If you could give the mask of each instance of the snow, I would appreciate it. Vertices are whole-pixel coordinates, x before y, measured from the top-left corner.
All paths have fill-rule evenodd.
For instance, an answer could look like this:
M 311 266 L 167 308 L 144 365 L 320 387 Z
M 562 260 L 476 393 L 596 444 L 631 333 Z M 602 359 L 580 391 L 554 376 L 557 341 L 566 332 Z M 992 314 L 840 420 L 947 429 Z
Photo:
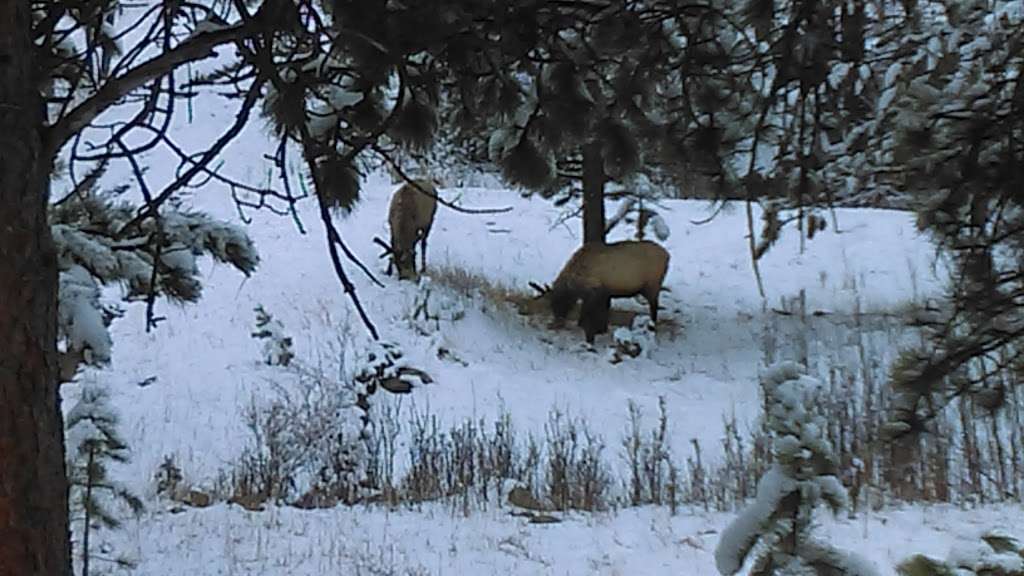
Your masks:
M 429 504 L 410 511 L 360 507 L 305 511 L 277 507 L 253 514 L 235 506 L 220 505 L 173 515 L 162 508 L 145 513 L 140 520 L 128 520 L 118 550 L 140 561 L 133 574 L 156 576 L 187 574 L 288 574 L 292 576 L 319 576 L 323 574 L 418 574 L 436 576 L 468 574 L 539 576 L 574 574 L 618 576 L 683 574 L 697 576 L 717 575 L 712 551 L 730 514 L 696 512 L 671 516 L 666 509 L 647 507 L 591 516 L 571 515 L 558 524 L 533 525 L 500 509 L 465 516 L 447 506 Z M 955 508 L 939 506 L 932 508 L 908 508 L 869 516 L 861 520 L 829 520 L 822 523 L 822 534 L 875 563 L 884 576 L 896 576 L 892 566 L 913 550 L 941 558 L 960 540 L 953 531 L 956 523 L 979 522 L 994 525 L 1018 525 L 1024 507 L 981 508 L 968 515 Z
M 814 411 L 819 403 L 822 382 L 805 375 L 806 367 L 791 361 L 783 361 L 772 365 L 764 371 L 761 382 L 766 398 L 768 428 L 774 439 L 774 463 L 759 481 L 755 499 L 724 532 L 715 551 L 716 566 L 722 575 L 736 574 L 749 559 L 757 544 L 761 548 L 753 557 L 753 564 L 760 565 L 766 556 L 784 574 L 820 573 L 812 567 L 817 562 L 846 567 L 845 574 L 876 575 L 877 570 L 859 557 L 843 551 L 814 535 L 813 512 L 823 499 L 836 513 L 846 507 L 848 500 L 846 489 L 831 472 L 835 469 L 833 449 L 825 440 L 822 417 Z M 777 544 L 792 539 L 796 545 L 788 549 Z M 785 502 L 786 497 L 796 494 L 796 502 Z
M 955 544 L 947 557 L 947 563 L 955 567 L 980 572 L 984 570 L 999 574 L 1006 574 L 1024 570 L 1024 559 L 1017 553 L 1008 551 L 1000 552 L 995 551 L 986 543 L 980 540 L 974 541 L 963 541 Z
M 755 499 L 723 532 L 714 553 L 716 566 L 720 574 L 727 575 L 735 574 L 742 568 L 744 561 L 765 529 L 769 526 L 771 518 L 783 498 L 796 489 L 797 481 L 785 474 L 776 463 L 759 481 Z
M 61 273 L 59 283 L 60 303 L 58 309 L 58 324 L 68 340 L 69 348 L 75 350 L 88 350 L 92 360 L 99 363 L 104 363 L 110 359 L 111 355 L 112 340 L 107 330 L 99 304 L 100 290 L 95 280 L 86 269 L 78 265 L 74 265 Z
M 393 185 L 380 174 L 371 174 L 363 185 L 363 201 L 338 227 L 354 252 L 386 286 L 381 290 L 346 262 L 358 294 L 385 339 L 402 351 L 401 364 L 423 369 L 434 380 L 395 404 L 402 412 L 428 410 L 444 425 L 472 418 L 490 422 L 507 409 L 518 430 L 542 434 L 551 409 L 559 408 L 586 420 L 603 438 L 612 462 L 633 401 L 642 409 L 648 427 L 664 397 L 670 426 L 666 441 L 676 456 L 686 457 L 698 441 L 707 465 L 721 458 L 722 416 L 735 414 L 742 428 L 752 425 L 762 409 L 757 385 L 763 335 L 777 303 L 804 290 L 807 311 L 827 311 L 838 323 L 860 312 L 891 312 L 917 298 L 940 293 L 942 268 L 935 269 L 934 245 L 916 233 L 911 214 L 882 210 L 837 210 L 838 230 L 831 226 L 805 245 L 790 228 L 760 262 L 767 293 L 762 301 L 751 273 L 742 205 L 728 204 L 710 224 L 693 225 L 710 214 L 707 202 L 666 200 L 660 214 L 673 233 L 662 242 L 672 255 L 657 333 L 644 336 L 643 354 L 611 365 L 604 357 L 616 334 L 598 335 L 595 353 L 580 346 L 584 336 L 575 326 L 549 331 L 544 318 L 524 319 L 509 307 L 444 287 L 437 276 L 422 288 L 385 277 L 373 236 L 387 236 L 386 213 Z M 107 382 L 133 454 L 131 462 L 111 468 L 117 479 L 153 500 L 152 476 L 169 454 L 198 488 L 208 486 L 237 459 L 249 440 L 243 410 L 253 398 L 266 399 L 293 380 L 281 368 L 264 364 L 260 341 L 250 337 L 255 306 L 264 305 L 292 339 L 297 361 L 336 377 L 355 367 L 370 341 L 333 273 L 315 203 L 303 202 L 296 211 L 310 233 L 301 235 L 291 220 L 265 212 L 248 213 L 252 225 L 221 228 L 209 221 L 204 246 L 222 259 L 236 258 L 255 271 L 249 278 L 204 256 L 196 259 L 205 286 L 201 302 L 181 307 L 159 302 L 157 313 L 168 318 L 155 331 L 145 332 L 145 305 L 133 304 L 112 324 L 113 348 L 103 341 L 102 319 L 61 310 L 62 320 L 74 318 L 75 336 L 114 360 L 108 370 L 86 369 L 77 381 L 61 388 L 66 404 L 84 384 Z M 765 518 L 761 499 L 742 518 L 685 508 L 673 517 L 666 508 L 642 507 L 595 514 L 571 513 L 559 524 L 533 525 L 497 507 L 464 515 L 441 503 L 394 511 L 375 506 L 308 511 L 272 506 L 259 514 L 225 504 L 173 514 L 158 503 L 123 532 L 102 535 L 139 561 L 138 575 L 197 573 L 321 574 L 382 565 L 400 574 L 717 574 L 715 548 L 722 539 L 734 548 L 747 528 Z M 513 206 L 509 213 L 471 215 L 440 208 L 429 240 L 428 274 L 454 267 L 528 294 L 528 281 L 550 283 L 580 241 L 579 220 L 562 221 L 551 203 L 506 189 L 470 187 L 442 191 L 467 206 Z M 871 559 L 885 575 L 911 551 L 945 556 L 960 527 L 978 525 L 1024 531 L 1022 508 L 1008 505 L 964 510 L 944 506 L 912 507 L 860 514 L 857 519 L 822 518 L 819 536 Z M 272 150 L 264 127 L 254 123 L 225 152 L 222 173 L 261 185 L 268 176 L 263 154 Z M 219 100 L 200 98 L 194 103 L 195 125 L 179 117 L 174 132 L 197 148 L 213 139 L 234 114 Z M 228 193 L 211 183 L 193 191 L 185 203 L 236 224 L 239 217 Z M 153 152 L 146 160 L 151 179 L 173 178 L 176 162 Z M 782 478 L 770 474 L 757 489 L 777 496 L 785 486 Z M 438 322 L 411 321 L 414 310 L 425 301 Z M 641 301 L 616 301 L 614 307 L 647 316 Z M 507 150 L 511 134 L 494 133 L 492 151 Z M 126 181 L 129 173 L 112 169 L 106 180 Z M 439 358 L 441 348 L 454 352 L 462 363 Z M 631 229 L 615 229 L 611 241 L 629 237 Z M 83 308 L 92 295 L 85 284 L 79 298 Z M 107 300 L 119 298 L 117 286 L 103 292 Z M 822 491 L 837 491 L 834 482 L 822 480 Z

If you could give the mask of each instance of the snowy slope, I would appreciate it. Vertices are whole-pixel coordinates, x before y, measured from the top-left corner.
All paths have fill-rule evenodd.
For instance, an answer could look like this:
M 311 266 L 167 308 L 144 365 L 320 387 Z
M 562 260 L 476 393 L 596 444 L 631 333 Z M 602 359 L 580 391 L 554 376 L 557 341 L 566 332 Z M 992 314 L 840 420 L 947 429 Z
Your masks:
M 671 201 L 673 234 L 666 244 L 672 256 L 663 299 L 664 315 L 681 330 L 661 329 L 651 357 L 610 365 L 601 354 L 582 350 L 580 330 L 547 331 L 540 320 L 528 322 L 511 310 L 464 298 L 465 318 L 442 326 L 441 333 L 422 338 L 408 326 L 416 287 L 379 274 L 387 288 L 374 287 L 353 267 L 349 267 L 368 312 L 386 339 L 400 342 L 410 358 L 434 377 L 436 384 L 419 389 L 412 399 L 444 418 L 487 417 L 506 407 L 526 429 L 540 430 L 550 407 L 559 407 L 598 423 L 614 438 L 623 427 L 629 398 L 653 417 L 658 396 L 666 396 L 674 444 L 684 453 L 691 437 L 710 447 L 721 437 L 722 415 L 735 411 L 742 421 L 755 417 L 759 405 L 756 378 L 764 313 L 748 263 L 742 214 L 736 209 L 699 228 L 688 223 L 706 214 L 704 202 Z M 139 473 L 153 469 L 164 453 L 180 452 L 189 465 L 211 473 L 238 452 L 240 407 L 282 375 L 280 370 L 260 365 L 259 343 L 251 338 L 255 306 L 261 304 L 292 334 L 299 358 L 311 364 L 334 354 L 341 342 L 368 338 L 333 274 L 319 222 L 308 202 L 302 213 L 310 234 L 299 234 L 289 219 L 257 212 L 250 230 L 263 257 L 259 270 L 249 280 L 227 268 L 207 264 L 203 301 L 182 309 L 160 304 L 169 319 L 151 334 L 143 333 L 143 306 L 134 306 L 115 324 L 113 369 L 86 375 L 109 382 L 122 397 L 131 437 L 146 445 L 135 460 Z M 913 235 L 909 216 L 900 213 L 839 211 L 840 225 L 849 232 L 819 236 L 801 256 L 792 238 L 786 238 L 762 261 L 769 307 L 806 287 L 809 308 L 849 313 L 858 297 L 868 309 L 887 309 L 907 300 L 914 290 L 934 290 L 934 279 L 924 277 L 932 251 L 925 241 Z M 430 263 L 465 268 L 527 291 L 528 280 L 550 282 L 576 245 L 575 230 L 550 226 L 558 213 L 542 200 L 525 200 L 508 190 L 460 190 L 467 206 L 514 206 L 508 214 L 478 216 L 440 210 L 427 253 Z M 390 184 L 370 181 L 362 206 L 340 223 L 343 234 L 363 261 L 381 267 L 371 237 L 383 234 Z M 194 199 L 201 208 L 230 218 L 233 208 L 221 194 Z M 454 351 L 468 366 L 436 359 L 439 345 Z M 642 302 L 617 301 L 615 307 L 644 310 Z M 144 387 L 134 385 L 153 375 L 158 383 Z M 598 348 L 609 346 L 609 335 L 598 337 Z
M 350 216 L 337 218 L 341 233 L 357 255 L 375 270 L 386 288 L 377 288 L 351 265 L 346 266 L 370 315 L 386 339 L 400 343 L 413 364 L 425 369 L 436 380 L 402 401 L 456 423 L 468 417 L 489 419 L 506 409 L 521 429 L 540 433 L 552 406 L 583 417 L 606 439 L 615 458 L 630 399 L 653 421 L 659 396 L 667 398 L 671 444 L 677 455 L 689 454 L 691 438 L 699 440 L 708 459 L 716 458 L 725 415 L 735 413 L 741 422 L 752 422 L 760 409 L 756 377 L 761 355 L 761 334 L 772 307 L 806 289 L 807 307 L 847 315 L 855 309 L 886 311 L 938 291 L 931 244 L 916 234 L 911 215 L 887 211 L 837 210 L 840 234 L 831 228 L 800 249 L 792 230 L 761 261 L 768 299 L 760 299 L 750 268 L 743 206 L 729 206 L 708 225 L 691 224 L 709 215 L 707 202 L 666 201 L 672 235 L 665 244 L 671 255 L 663 315 L 680 330 L 660 329 L 651 356 L 609 365 L 603 354 L 609 335 L 598 336 L 598 353 L 584 351 L 578 329 L 550 333 L 539 319 L 528 320 L 484 300 L 448 295 L 466 314 L 430 336 L 419 336 L 408 321 L 417 288 L 382 275 L 373 235 L 386 236 L 385 217 L 392 184 L 375 174 L 365 182 L 364 200 Z M 119 478 L 148 495 L 154 490 L 150 478 L 165 455 L 174 454 L 193 480 L 209 483 L 237 457 L 247 437 L 241 412 L 251 399 L 268 396 L 275 384 L 288 385 L 291 375 L 260 363 L 260 343 L 250 337 L 257 305 L 263 305 L 293 337 L 299 360 L 307 365 L 333 366 L 340 351 L 356 349 L 368 339 L 333 273 L 313 202 L 305 201 L 298 211 L 309 233 L 302 235 L 289 218 L 256 211 L 249 230 L 262 254 L 260 269 L 248 280 L 230 269 L 204 262 L 205 293 L 201 303 L 183 308 L 158 304 L 167 321 L 151 334 L 144 331 L 144 305 L 134 305 L 113 325 L 114 355 L 110 369 L 86 371 L 79 380 L 109 383 L 133 451 L 133 462 L 117 470 Z M 221 505 L 176 516 L 150 513 L 123 537 L 140 556 L 142 574 L 184 573 L 177 559 L 203 573 L 319 574 L 342 566 L 351 553 L 394 554 L 393 566 L 423 566 L 424 573 L 565 574 L 713 574 L 714 531 L 726 526 L 728 516 L 685 513 L 669 520 L 666 510 L 642 509 L 592 517 L 580 515 L 559 526 L 528 526 L 500 511 L 456 519 L 444 508 L 396 513 L 358 508 L 313 512 L 282 509 L 254 515 Z M 503 214 L 467 215 L 440 208 L 430 239 L 428 263 L 473 271 L 526 292 L 528 281 L 550 282 L 579 242 L 579 221 L 558 224 L 560 213 L 547 202 L 500 189 L 446 188 L 441 193 L 471 207 L 512 206 Z M 917 538 L 914 550 L 944 554 L 942 511 L 914 510 L 869 519 L 871 539 L 863 536 L 864 527 L 843 522 L 827 528 L 850 546 L 887 565 L 906 552 L 900 538 Z M 271 146 L 255 123 L 224 153 L 224 172 L 261 186 L 269 179 L 262 156 Z M 215 101 L 200 99 L 191 125 L 180 119 L 175 132 L 198 147 L 222 129 L 231 113 Z M 187 200 L 196 207 L 237 222 L 237 211 L 226 191 L 210 183 Z M 172 159 L 154 153 L 147 159 L 154 178 L 173 175 Z M 1007 524 L 1014 511 L 981 511 L 955 516 Z M 439 346 L 455 352 L 467 365 L 438 359 Z M 613 306 L 644 311 L 642 303 L 617 301 Z M 65 398 L 74 399 L 80 383 L 64 387 Z M 393 548 L 377 546 L 382 540 L 396 542 Z

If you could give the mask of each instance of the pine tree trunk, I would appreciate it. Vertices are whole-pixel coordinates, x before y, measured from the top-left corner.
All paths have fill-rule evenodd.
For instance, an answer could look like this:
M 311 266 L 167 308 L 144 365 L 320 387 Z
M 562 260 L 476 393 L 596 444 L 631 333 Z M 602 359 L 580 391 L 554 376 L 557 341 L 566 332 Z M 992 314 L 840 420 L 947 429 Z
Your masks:
M 603 168 L 603 159 L 600 141 L 593 141 L 584 145 L 583 152 L 583 229 L 584 243 L 604 243 L 606 224 L 604 200 L 604 189 L 606 178 Z
M 31 40 L 31 16 L 29 0 L 0 0 L 0 561 L 0 576 L 68 576 L 71 572 L 62 418 L 58 401 L 56 333 L 57 279 L 56 257 L 47 220 L 49 160 L 40 157 L 43 116 Z
M 94 472 L 95 468 L 95 448 L 89 450 L 85 471 L 85 493 L 82 500 L 84 516 L 84 520 L 82 528 L 82 565 L 81 576 L 89 576 L 90 554 L 91 515 L 93 500 Z
M 595 140 L 584 145 L 583 152 L 583 211 L 584 243 L 605 244 L 606 222 L 604 200 L 604 189 L 606 178 L 600 142 Z M 597 333 L 604 333 L 608 331 L 608 319 L 610 315 L 610 299 L 605 297 L 602 301 L 593 303 L 595 308 L 590 310 L 590 314 L 599 314 L 602 321 L 595 327 Z

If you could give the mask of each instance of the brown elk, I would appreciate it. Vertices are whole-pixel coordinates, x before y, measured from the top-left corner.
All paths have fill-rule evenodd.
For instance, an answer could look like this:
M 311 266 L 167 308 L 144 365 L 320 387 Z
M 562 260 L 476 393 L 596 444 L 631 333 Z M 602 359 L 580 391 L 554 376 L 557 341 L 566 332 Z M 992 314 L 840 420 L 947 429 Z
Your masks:
M 387 248 L 391 257 L 387 273 L 391 274 L 392 267 L 397 268 L 399 280 L 418 278 L 415 261 L 416 242 L 420 242 L 422 269 L 426 267 L 427 238 L 432 226 L 437 207 L 437 187 L 430 179 L 416 179 L 401 186 L 393 195 L 389 210 L 389 223 L 391 235 L 391 243 Z
M 609 244 L 585 244 L 575 252 L 563 268 L 551 286 L 545 288 L 534 283 L 530 284 L 541 293 L 540 297 L 549 299 L 550 310 L 557 321 L 562 322 L 579 299 L 583 300 L 578 323 L 585 333 L 587 342 L 593 343 L 595 334 L 606 332 L 608 328 L 608 311 L 611 298 L 623 298 L 643 295 L 648 303 L 652 322 L 657 323 L 658 299 L 669 264 L 669 254 L 662 246 L 650 241 L 623 241 Z

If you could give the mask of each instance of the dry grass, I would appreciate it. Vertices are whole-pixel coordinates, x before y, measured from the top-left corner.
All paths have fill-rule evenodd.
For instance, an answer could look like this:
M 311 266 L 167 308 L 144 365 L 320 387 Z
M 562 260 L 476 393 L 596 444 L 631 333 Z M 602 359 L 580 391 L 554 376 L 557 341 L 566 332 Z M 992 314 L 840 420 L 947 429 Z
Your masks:
M 513 288 L 502 282 L 489 278 L 478 272 L 468 270 L 449 264 L 429 265 L 428 270 L 431 281 L 440 286 L 448 288 L 460 295 L 468 297 L 482 296 L 487 300 L 496 304 L 511 303 L 515 304 L 533 299 L 534 294 L 530 291 Z

